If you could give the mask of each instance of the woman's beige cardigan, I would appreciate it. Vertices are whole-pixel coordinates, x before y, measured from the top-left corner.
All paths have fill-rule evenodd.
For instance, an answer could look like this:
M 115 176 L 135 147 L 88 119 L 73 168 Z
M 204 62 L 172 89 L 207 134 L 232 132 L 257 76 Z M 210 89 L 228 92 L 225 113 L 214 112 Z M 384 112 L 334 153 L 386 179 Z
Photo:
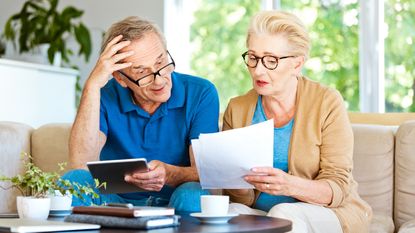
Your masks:
M 353 159 L 353 133 L 341 95 L 336 91 L 303 77 L 299 77 L 298 82 L 296 100 L 296 110 L 288 157 L 288 174 L 312 180 L 326 180 L 333 192 L 333 200 L 327 207 L 332 209 L 338 217 L 344 233 L 368 232 L 372 213 L 370 206 L 361 199 L 357 193 L 357 184 L 352 177 Z M 223 123 L 223 130 L 227 130 L 247 126 L 251 124 L 257 101 L 259 96 L 254 89 L 246 94 L 232 99 L 229 104 L 224 114 Z M 230 195 L 232 201 L 252 206 L 260 192 L 254 189 L 246 196 L 235 195 L 231 190 L 225 190 L 226 194 Z

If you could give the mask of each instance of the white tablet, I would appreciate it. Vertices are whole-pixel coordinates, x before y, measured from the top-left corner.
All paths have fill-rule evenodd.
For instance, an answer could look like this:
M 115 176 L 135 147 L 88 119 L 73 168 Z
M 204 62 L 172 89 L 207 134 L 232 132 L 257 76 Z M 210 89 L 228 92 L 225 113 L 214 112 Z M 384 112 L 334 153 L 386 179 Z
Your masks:
M 87 165 L 93 177 L 94 178 L 98 179 L 101 183 L 106 182 L 106 188 L 102 187 L 100 189 L 100 194 L 124 193 L 137 192 L 142 191 L 146 191 L 134 185 L 126 182 L 124 178 L 126 174 L 134 172 L 143 172 L 148 171 L 147 160 L 144 158 L 139 158 L 135 159 L 108 160 L 101 161 L 97 161 L 87 162 Z

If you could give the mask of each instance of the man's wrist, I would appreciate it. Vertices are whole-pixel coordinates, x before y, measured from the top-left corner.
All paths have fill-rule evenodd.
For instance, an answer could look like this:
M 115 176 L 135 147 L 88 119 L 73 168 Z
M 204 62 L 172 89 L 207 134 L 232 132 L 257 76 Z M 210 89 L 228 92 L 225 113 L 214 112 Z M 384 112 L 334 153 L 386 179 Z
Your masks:
M 171 185 L 172 182 L 170 181 L 172 181 L 170 169 L 171 169 L 171 165 L 164 163 L 163 164 L 165 171 L 165 184 Z
M 199 181 L 197 171 L 195 167 L 184 167 L 176 166 L 168 164 L 164 164 L 166 173 L 166 184 L 176 187 L 183 183 L 188 182 L 197 182 Z
M 84 90 L 91 91 L 100 91 L 101 87 L 97 84 L 94 82 L 90 80 L 87 80 L 84 86 Z

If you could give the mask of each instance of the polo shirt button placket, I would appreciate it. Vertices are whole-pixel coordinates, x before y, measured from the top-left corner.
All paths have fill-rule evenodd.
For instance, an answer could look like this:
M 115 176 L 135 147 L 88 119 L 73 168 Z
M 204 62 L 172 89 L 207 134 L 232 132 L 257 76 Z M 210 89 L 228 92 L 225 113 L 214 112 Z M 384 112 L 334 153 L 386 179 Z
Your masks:
M 144 132 L 143 138 L 144 146 L 147 147 L 151 144 L 151 135 L 150 137 L 151 131 L 151 123 L 149 122 L 145 125 L 144 130 L 143 134 Z
M 157 126 L 158 125 L 151 121 L 149 122 L 148 122 L 145 128 L 144 134 L 145 144 L 150 147 L 152 148 L 156 143 L 157 145 L 157 130 L 156 128 Z

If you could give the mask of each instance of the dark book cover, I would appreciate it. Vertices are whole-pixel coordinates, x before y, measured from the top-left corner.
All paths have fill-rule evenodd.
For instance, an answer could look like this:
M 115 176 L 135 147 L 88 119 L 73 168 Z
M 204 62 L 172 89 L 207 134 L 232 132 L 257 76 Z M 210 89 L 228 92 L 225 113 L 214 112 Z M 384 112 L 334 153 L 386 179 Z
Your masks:
M 150 229 L 179 226 L 179 222 L 180 216 L 176 215 L 168 216 L 153 216 L 145 217 L 129 218 L 110 216 L 91 215 L 83 214 L 72 214 L 65 217 L 64 221 L 66 222 L 87 223 L 100 225 L 103 227 L 126 228 L 139 229 Z

